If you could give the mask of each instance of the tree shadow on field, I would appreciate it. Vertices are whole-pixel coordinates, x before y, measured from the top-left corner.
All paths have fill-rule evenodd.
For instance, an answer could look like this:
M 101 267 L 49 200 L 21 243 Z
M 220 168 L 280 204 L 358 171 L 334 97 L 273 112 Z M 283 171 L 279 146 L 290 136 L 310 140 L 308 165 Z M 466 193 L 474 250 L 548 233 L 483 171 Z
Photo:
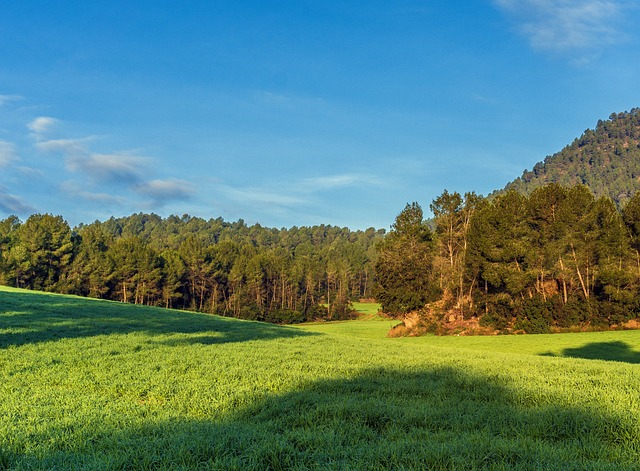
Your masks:
M 367 370 L 350 379 L 316 381 L 287 394 L 257 398 L 251 404 L 218 419 L 184 417 L 155 422 L 141 411 L 136 417 L 115 417 L 105 414 L 93 423 L 52 422 L 42 434 L 24 434 L 30 438 L 15 439 L 0 458 L 7 468 L 86 469 L 226 469 L 230 470 L 309 469 L 634 469 L 639 449 L 636 439 L 640 430 L 633 417 L 564 405 L 562 398 L 536 397 L 534 390 L 515 389 L 505 378 L 489 378 L 459 369 L 449 367 L 407 372 L 378 369 Z M 125 423 L 138 425 L 121 428 Z
M 595 342 L 579 347 L 563 349 L 562 356 L 587 359 L 594 359 L 623 362 L 635 364 L 640 364 L 640 352 L 633 350 L 632 346 L 622 341 L 611 341 L 607 342 Z
M 116 302 L 25 291 L 1 290 L 0 295 L 0 349 L 13 345 L 17 346 L 33 343 L 114 334 L 145 333 L 150 335 L 191 334 L 166 343 L 182 344 L 187 343 L 212 344 L 297 337 L 303 335 L 314 335 L 294 328 L 258 322 L 243 321 L 211 315 L 128 304 Z

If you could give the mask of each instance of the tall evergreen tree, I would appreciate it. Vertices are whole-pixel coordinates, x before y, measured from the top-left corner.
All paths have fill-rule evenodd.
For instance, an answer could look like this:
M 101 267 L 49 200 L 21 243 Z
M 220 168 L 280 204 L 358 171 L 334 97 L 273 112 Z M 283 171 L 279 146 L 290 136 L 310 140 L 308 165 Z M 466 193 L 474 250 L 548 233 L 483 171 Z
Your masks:
M 35 289 L 42 289 L 51 291 L 57 288 L 63 271 L 71 261 L 73 250 L 73 244 L 71 231 L 68 225 L 61 216 L 54 216 L 47 214 L 33 214 L 16 230 L 16 243 L 9 257 L 20 274 L 15 277 L 21 280 L 18 284 Z
M 423 211 L 419 204 L 414 202 L 406 205 L 405 209 L 397 216 L 390 232 L 378 245 L 378 259 L 375 266 L 377 285 L 375 293 L 377 299 L 382 305 L 383 310 L 390 313 L 401 314 L 423 308 L 427 302 L 435 300 L 439 293 L 433 279 L 433 242 L 432 233 L 423 219 Z

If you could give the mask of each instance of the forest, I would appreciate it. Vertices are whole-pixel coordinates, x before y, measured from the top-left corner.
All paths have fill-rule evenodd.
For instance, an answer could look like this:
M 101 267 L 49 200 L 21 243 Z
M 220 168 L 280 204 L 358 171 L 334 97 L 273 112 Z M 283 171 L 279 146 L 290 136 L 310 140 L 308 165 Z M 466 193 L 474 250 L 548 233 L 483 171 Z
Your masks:
M 379 258 L 376 265 L 377 297 L 386 311 L 400 313 L 422 310 L 415 331 L 542 332 L 565 329 L 593 329 L 628 326 L 639 316 L 640 302 L 640 107 L 626 112 L 612 113 L 607 121 L 601 120 L 566 147 L 487 198 L 445 192 L 429 206 L 434 217 L 428 223 L 422 220 L 422 208 L 416 203 L 406 207 L 379 248 Z
M 640 150 L 640 108 L 614 114 L 562 150 L 489 197 L 445 191 L 429 205 L 431 216 L 426 218 L 419 203 L 410 203 L 398 214 L 388 233 L 382 229 L 353 230 L 328 225 L 276 229 L 219 219 L 206 220 L 188 215 L 163 217 L 143 213 L 70 228 L 61 215 L 35 214 L 23 222 L 13 215 L 0 222 L 0 284 L 132 303 L 201 311 L 226 316 L 279 323 L 348 319 L 352 314 L 350 301 L 376 298 L 385 313 L 401 318 L 412 312 L 417 321 L 403 333 L 410 335 L 426 332 L 447 333 L 546 332 L 570 329 L 600 329 L 633 326 L 640 313 Z
M 187 309 L 233 317 L 279 323 L 347 319 L 351 316 L 350 301 L 375 297 L 387 314 L 400 318 L 408 313 L 419 312 L 420 322 L 416 331 L 451 333 L 447 326 L 454 326 L 458 333 L 520 332 L 537 333 L 574 328 L 602 329 L 624 325 L 640 316 L 640 192 L 633 196 L 621 211 L 608 197 L 595 198 L 586 186 L 565 187 L 549 183 L 526 196 L 512 190 L 490 198 L 445 191 L 429 205 L 434 218 L 426 220 L 419 203 L 408 204 L 398 215 L 389 232 L 372 228 L 361 231 L 329 226 L 271 229 L 245 223 L 172 216 L 165 219 L 153 214 L 138 214 L 80 226 L 72 230 L 61 216 L 35 214 L 23 222 L 13 216 L 0 221 L 0 282 L 5 285 L 141 304 Z
M 512 190 L 490 199 L 479 197 L 472 193 L 464 195 L 445 192 L 430 205 L 435 219 L 425 222 L 420 204 L 410 204 L 398 215 L 391 231 L 379 245 L 379 257 L 376 264 L 376 296 L 385 311 L 399 314 L 421 310 L 420 328 L 436 332 L 451 324 L 460 331 L 541 333 L 566 329 L 600 329 L 623 325 L 638 318 L 640 311 L 640 194 L 636 193 L 620 212 L 608 197 L 595 198 L 586 186 L 563 187 L 557 184 L 549 184 L 533 191 L 529 197 Z
M 371 228 L 364 231 L 356 231 L 332 226 L 296 227 L 288 229 L 269 229 L 258 225 L 248 226 L 241 220 L 231 223 L 219 219 L 206 220 L 186 215 L 162 218 L 154 214 L 141 214 L 84 225 L 72 230 L 62 217 L 48 214 L 34 214 L 22 223 L 15 215 L 0 221 L 0 284 L 11 286 L 141 304 L 194 310 L 239 318 L 284 323 L 292 323 L 315 319 L 344 319 L 352 315 L 348 300 L 371 297 L 373 284 L 373 260 L 375 243 L 385 232 Z

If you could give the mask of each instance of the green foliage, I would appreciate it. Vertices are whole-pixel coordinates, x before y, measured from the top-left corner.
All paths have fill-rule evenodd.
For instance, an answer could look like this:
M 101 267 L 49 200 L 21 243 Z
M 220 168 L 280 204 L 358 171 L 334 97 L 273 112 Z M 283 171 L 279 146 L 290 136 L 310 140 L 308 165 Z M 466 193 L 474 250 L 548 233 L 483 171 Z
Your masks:
M 0 282 L 10 285 L 155 306 L 176 307 L 247 319 L 279 322 L 299 322 L 318 318 L 341 319 L 351 316 L 350 300 L 371 297 L 374 283 L 373 265 L 376 257 L 374 246 L 384 233 L 371 228 L 361 232 L 325 225 L 280 230 L 246 225 L 243 220 L 230 224 L 220 219 L 206 221 L 188 216 L 161 218 L 157 215 L 141 213 L 122 218 L 82 225 L 72 232 L 60 216 L 34 215 L 23 224 L 14 216 L 0 222 Z
M 416 202 L 406 205 L 404 210 L 398 215 L 390 233 L 377 245 L 378 257 L 375 270 L 377 284 L 375 294 L 376 298 L 381 304 L 384 311 L 389 313 L 400 314 L 423 308 L 428 301 L 434 300 L 437 295 L 437 289 L 433 282 L 433 275 L 432 235 L 427 225 L 423 220 L 423 213 L 421 208 Z
M 530 298 L 524 300 L 518 304 L 515 311 L 516 315 L 515 329 L 524 331 L 528 333 L 537 334 L 548 333 L 553 323 L 554 314 L 558 311 L 558 305 L 551 300 L 545 300 L 538 298 Z
M 535 189 L 528 198 L 511 191 L 498 196 L 481 207 L 473 221 L 470 241 L 473 264 L 471 272 L 484 289 L 475 290 L 476 313 L 483 318 L 483 324 L 502 330 L 506 328 L 534 333 L 546 332 L 556 328 L 605 328 L 623 323 L 637 317 L 636 300 L 640 298 L 638 265 L 631 249 L 631 241 L 622 216 L 608 197 L 596 199 L 584 185 L 566 189 L 555 183 Z M 511 310 L 510 315 L 503 299 L 509 299 Z M 626 215 L 627 227 L 631 224 L 630 215 Z
M 440 300 L 426 309 L 427 314 L 441 313 L 435 321 L 441 324 L 479 318 L 479 325 L 503 332 L 524 331 L 530 333 L 542 333 L 564 329 L 603 329 L 623 326 L 628 321 L 638 318 L 640 302 L 640 235 L 640 199 L 634 197 L 621 213 L 608 197 L 596 198 L 584 184 L 569 188 L 553 183 L 536 188 L 528 197 L 511 190 L 487 200 L 468 193 L 464 196 L 446 191 L 432 203 L 435 231 L 419 251 L 413 239 L 393 230 L 380 245 L 377 269 L 378 299 L 386 311 L 401 313 L 420 308 L 428 301 Z M 417 228 L 423 214 L 415 203 L 406 207 L 394 229 L 411 227 L 410 220 Z M 421 266 L 414 258 L 417 253 L 426 262 L 420 276 L 413 268 Z M 404 233 L 416 233 L 405 228 Z
M 623 220 L 629 232 L 631 240 L 630 241 L 631 245 L 636 252 L 640 252 L 640 192 L 634 194 L 628 203 L 624 207 L 622 213 Z
M 588 129 L 570 145 L 539 163 L 530 171 L 525 171 L 522 176 L 507 185 L 505 189 L 510 189 L 528 195 L 538 188 L 554 182 L 566 187 L 572 187 L 576 185 L 586 185 L 597 198 L 605 196 L 613 200 L 618 207 L 623 207 L 640 188 L 640 108 L 635 108 L 627 112 L 612 114 L 607 121 L 599 121 L 594 130 Z
M 598 321 L 598 317 L 594 311 L 594 303 L 589 303 L 583 299 L 579 298 L 571 298 L 565 303 L 563 305 L 559 299 L 555 299 L 555 318 L 556 324 L 560 327 L 567 327 L 583 325 L 590 321 L 594 324 L 601 324 Z
M 511 300 L 508 296 L 501 296 L 495 298 L 494 302 L 486 305 L 487 313 L 480 318 L 480 325 L 486 327 L 491 327 L 499 331 L 506 332 L 509 327 L 510 327 L 514 312 L 513 309 L 513 304 Z
M 472 192 L 461 196 L 458 192 L 450 193 L 446 190 L 438 198 L 434 199 L 430 207 L 434 215 L 437 251 L 436 262 L 439 278 L 439 287 L 443 294 L 444 301 L 455 306 L 455 312 L 463 314 L 455 317 L 464 317 L 464 312 L 468 306 L 472 304 L 471 293 L 465 290 L 465 276 L 471 261 L 468 257 L 472 222 L 477 208 L 482 206 L 483 200 Z
M 15 219 L 11 217 L 3 223 L 9 226 L 12 233 L 11 247 L 8 252 L 5 267 L 6 273 L 4 277 L 9 280 L 15 280 L 16 286 L 26 286 L 53 291 L 62 285 L 62 268 L 69 264 L 73 254 L 73 244 L 71 230 L 62 217 L 45 214 L 34 214 L 23 224 L 18 225 Z
M 323 323 L 293 328 L 148 307 L 0 288 L 0 460 L 4 469 L 606 469 L 633 469 L 637 468 L 640 398 L 640 331 L 528 336 L 384 338 L 389 321 Z
M 394 224 L 391 225 L 392 233 L 395 237 L 402 238 L 422 240 L 429 240 L 431 236 L 430 232 L 423 219 L 423 211 L 419 204 L 415 202 L 409 204 L 408 202 L 403 211 L 397 215 Z

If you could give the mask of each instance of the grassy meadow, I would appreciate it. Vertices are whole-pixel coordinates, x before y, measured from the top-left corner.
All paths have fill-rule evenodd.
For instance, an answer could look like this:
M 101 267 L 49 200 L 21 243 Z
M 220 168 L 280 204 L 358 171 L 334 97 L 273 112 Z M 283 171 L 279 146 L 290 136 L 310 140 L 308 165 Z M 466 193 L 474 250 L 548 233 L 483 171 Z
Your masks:
M 356 306 L 363 314 L 361 320 L 290 327 L 0 287 L 0 469 L 297 469 L 640 469 L 640 331 L 522 336 L 387 338 L 386 333 L 395 322 L 377 316 L 375 306 Z

